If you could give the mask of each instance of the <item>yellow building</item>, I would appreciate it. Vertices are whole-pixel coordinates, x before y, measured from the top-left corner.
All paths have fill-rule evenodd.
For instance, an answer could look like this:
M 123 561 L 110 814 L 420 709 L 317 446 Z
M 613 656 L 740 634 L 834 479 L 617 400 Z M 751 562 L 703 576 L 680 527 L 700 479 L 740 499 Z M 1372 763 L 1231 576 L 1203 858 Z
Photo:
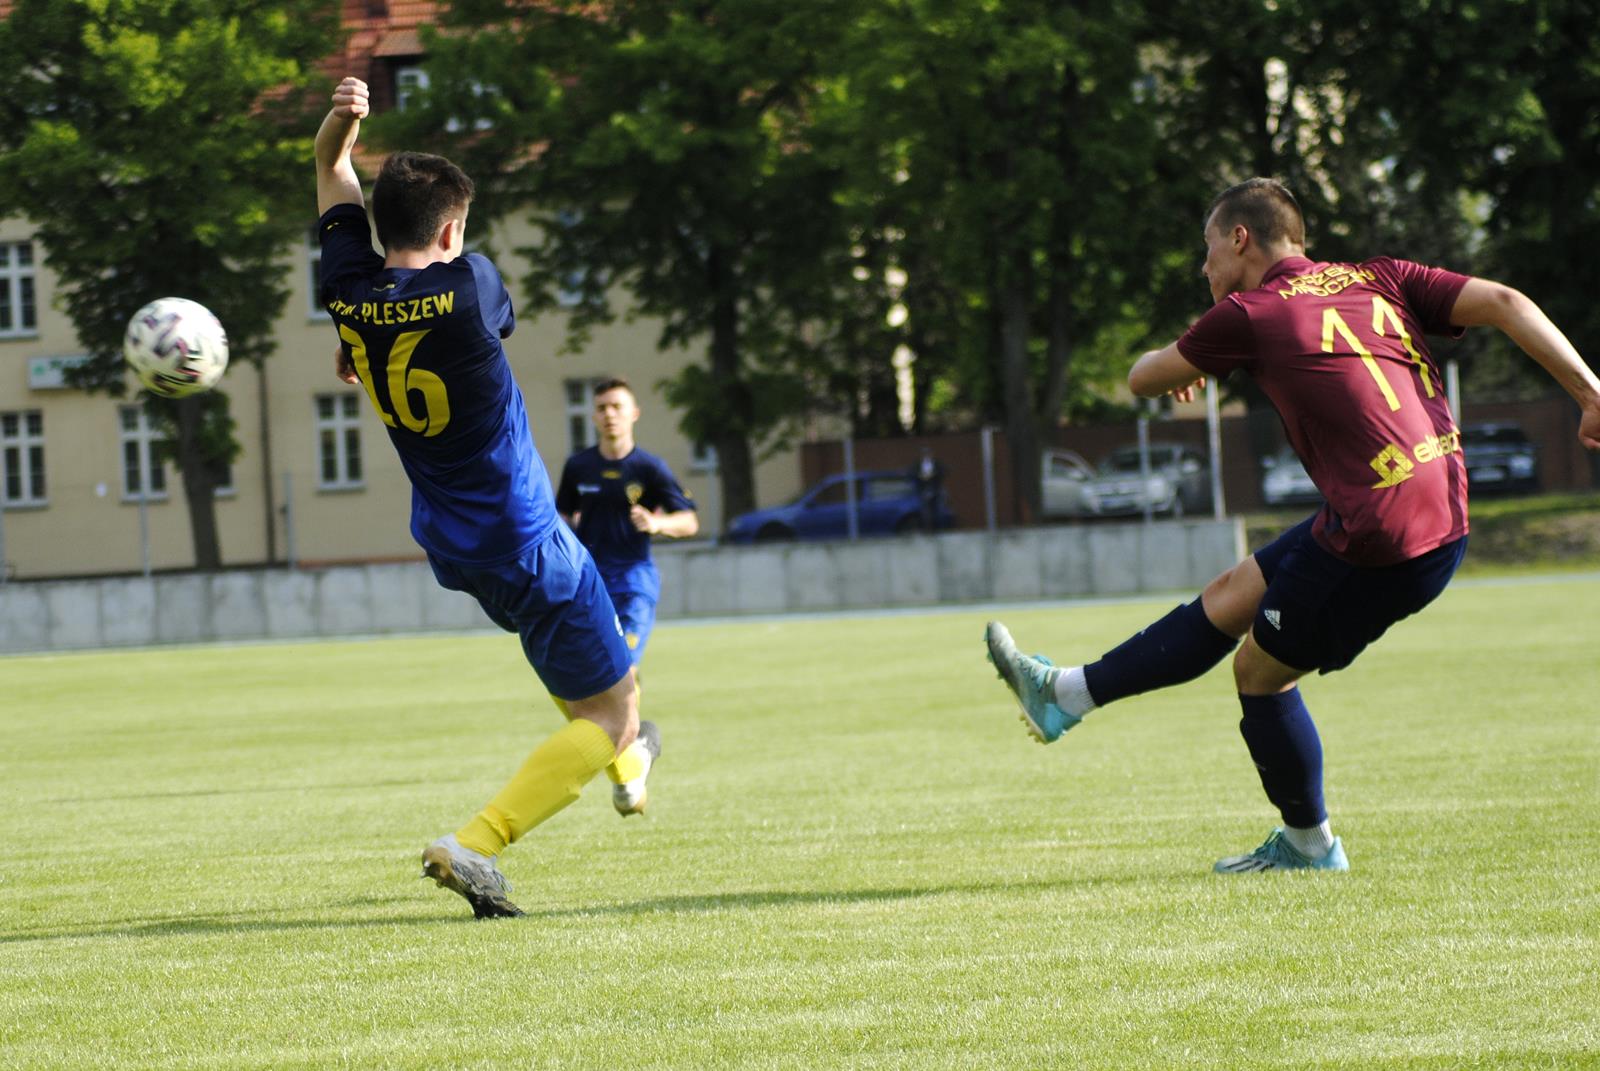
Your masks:
M 7 577 L 19 579 L 131 572 L 192 567 L 193 551 L 181 479 L 173 466 L 152 461 L 150 430 L 132 397 L 117 399 L 66 388 L 62 368 L 83 354 L 72 325 L 54 303 L 54 281 L 27 220 L 0 219 L 0 518 L 0 557 Z M 293 290 L 277 326 L 278 349 L 261 373 L 245 365 L 232 367 L 219 388 L 229 396 L 243 453 L 232 467 L 231 486 L 219 492 L 216 509 L 223 561 L 230 566 L 293 561 L 302 564 L 420 558 L 409 534 L 409 486 L 379 419 L 358 388 L 337 381 L 333 372 L 334 330 L 314 299 L 318 251 L 311 239 L 312 211 L 308 204 L 306 245 L 286 253 Z M 700 504 L 703 532 L 716 533 L 723 521 L 711 460 L 684 437 L 656 385 L 699 354 L 656 350 L 657 323 L 643 320 L 598 329 L 582 354 L 561 355 L 565 317 L 552 313 L 537 320 L 522 317 L 505 347 L 528 404 L 531 429 L 554 482 L 569 451 L 592 444 L 595 434 L 588 415 L 593 381 L 613 374 L 634 383 L 645 413 L 637 430 L 640 444 L 667 461 Z M 798 490 L 798 465 L 787 453 L 760 463 L 756 475 L 760 501 L 777 501 Z M 523 264 L 511 255 L 499 264 L 515 301 Z M 498 248 L 517 248 L 526 238 L 510 231 L 496 234 Z

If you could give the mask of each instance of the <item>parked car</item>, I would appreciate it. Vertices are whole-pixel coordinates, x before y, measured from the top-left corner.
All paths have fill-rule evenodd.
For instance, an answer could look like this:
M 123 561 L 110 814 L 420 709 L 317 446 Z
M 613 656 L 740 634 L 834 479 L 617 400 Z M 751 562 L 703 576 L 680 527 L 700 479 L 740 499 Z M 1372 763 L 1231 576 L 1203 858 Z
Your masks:
M 1539 489 L 1538 466 L 1538 449 L 1518 424 L 1506 422 L 1467 425 L 1460 430 L 1470 490 L 1476 493 L 1533 491 Z
M 1200 512 L 1211 508 L 1211 491 L 1205 456 L 1193 448 L 1182 444 L 1161 442 L 1149 444 L 1149 474 L 1147 483 L 1142 483 L 1140 453 L 1137 445 L 1116 449 L 1102 461 L 1096 475 L 1085 487 L 1091 515 L 1122 515 L 1143 513 L 1147 501 L 1153 512 L 1181 516 L 1186 513 Z
M 848 535 L 847 501 L 848 481 L 843 474 L 827 477 L 782 506 L 759 509 L 734 517 L 724 538 L 733 543 L 776 542 L 790 540 L 818 540 L 844 538 Z M 868 536 L 910 533 L 926 529 L 917 481 L 904 470 L 858 472 L 854 476 L 858 534 Z M 934 529 L 952 528 L 955 521 L 941 488 L 935 508 Z
M 1263 459 L 1264 475 L 1262 481 L 1262 498 L 1268 506 L 1280 506 L 1319 503 L 1322 499 L 1322 495 L 1307 473 L 1300 459 L 1292 448 L 1286 446 L 1277 453 Z
M 1043 516 L 1052 518 L 1084 516 L 1092 513 L 1089 503 L 1088 486 L 1095 473 L 1087 461 L 1075 452 L 1051 448 L 1044 452 L 1041 465 L 1042 509 Z

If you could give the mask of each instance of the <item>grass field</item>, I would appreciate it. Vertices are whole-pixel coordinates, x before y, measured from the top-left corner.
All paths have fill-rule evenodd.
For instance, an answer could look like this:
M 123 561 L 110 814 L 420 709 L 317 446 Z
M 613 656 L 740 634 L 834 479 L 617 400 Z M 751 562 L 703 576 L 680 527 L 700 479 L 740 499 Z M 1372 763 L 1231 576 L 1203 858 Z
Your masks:
M 420 847 L 470 816 L 555 721 L 509 637 L 484 635 L 0 659 L 0 1065 L 17 1068 L 1486 1068 L 1600 1068 L 1600 576 L 1461 585 L 1367 653 L 1353 670 L 1305 685 L 1327 749 L 1329 801 L 1354 867 L 1348 875 L 1211 875 L 1214 857 L 1255 846 L 1274 823 L 1241 742 L 1227 673 L 1104 710 L 1049 749 L 1029 742 L 980 654 L 984 611 L 661 627 L 647 659 L 646 706 L 666 738 L 648 818 L 619 820 L 602 782 L 503 858 L 527 919 L 474 923 L 462 901 L 416 878 Z M 1020 643 L 1061 656 L 1098 652 L 1172 605 L 1171 600 L 1005 610 Z

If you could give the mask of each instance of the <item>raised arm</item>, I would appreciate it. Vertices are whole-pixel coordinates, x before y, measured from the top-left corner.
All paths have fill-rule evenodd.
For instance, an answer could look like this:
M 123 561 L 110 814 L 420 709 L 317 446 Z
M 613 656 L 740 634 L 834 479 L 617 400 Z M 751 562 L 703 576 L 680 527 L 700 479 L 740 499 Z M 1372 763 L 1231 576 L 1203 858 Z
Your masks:
M 351 159 L 351 153 L 358 136 L 360 120 L 369 113 L 368 87 L 365 82 L 353 77 L 346 77 L 336 88 L 332 96 L 333 106 L 321 124 L 315 140 L 318 206 L 319 215 L 340 204 L 364 205 L 362 190 Z
M 1578 438 L 1587 449 L 1600 450 L 1600 381 L 1561 331 L 1532 300 L 1513 288 L 1485 279 L 1471 278 L 1460 292 L 1451 313 L 1451 323 L 1462 327 L 1486 325 L 1498 328 L 1552 375 L 1582 408 Z

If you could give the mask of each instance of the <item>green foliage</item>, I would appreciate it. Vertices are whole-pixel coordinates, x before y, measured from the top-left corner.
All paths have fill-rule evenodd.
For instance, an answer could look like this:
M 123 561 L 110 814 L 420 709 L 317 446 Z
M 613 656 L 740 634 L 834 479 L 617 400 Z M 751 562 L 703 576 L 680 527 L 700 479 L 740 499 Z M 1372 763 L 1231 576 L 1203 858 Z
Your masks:
M 429 68 L 440 87 L 416 112 L 376 123 L 376 134 L 392 143 L 445 145 L 481 183 L 480 214 L 528 209 L 541 226 L 524 279 L 531 311 L 566 310 L 573 346 L 619 313 L 612 299 L 625 293 L 628 311 L 660 320 L 660 346 L 706 346 L 708 361 L 671 388 L 689 406 L 684 427 L 717 445 L 730 512 L 753 505 L 749 448 L 773 433 L 790 411 L 756 398 L 759 375 L 771 375 L 794 351 L 800 315 L 816 306 L 828 244 L 841 240 L 832 201 L 837 177 L 808 143 L 806 116 L 816 97 L 819 57 L 853 8 L 842 0 L 800 5 L 774 0 L 721 0 L 692 9 L 664 0 L 600 6 L 577 0 L 529 5 L 511 15 L 498 0 L 466 0 L 451 7 L 449 26 L 466 32 L 431 35 Z
M 58 296 L 92 361 L 77 373 L 80 386 L 120 394 L 125 387 L 120 345 L 129 315 L 155 296 L 182 295 L 207 305 L 227 327 L 233 362 L 260 363 L 274 349 L 273 329 L 288 293 L 282 253 L 305 235 L 311 123 L 301 93 L 312 63 L 337 40 L 332 11 L 314 0 L 294 0 L 266 5 L 236 0 L 99 0 L 89 3 L 20 0 L 0 28 L 0 201 L 30 220 L 58 285 Z M 147 404 L 174 434 L 192 505 L 210 499 L 193 485 L 237 453 L 225 399 L 220 393 L 176 404 L 151 398 Z M 202 564 L 215 563 L 214 532 L 208 548 L 198 527 L 196 554 Z
M 1349 874 L 1212 875 L 1212 859 L 1256 845 L 1275 821 L 1236 729 L 1237 705 L 1226 665 L 1192 684 L 1116 703 L 1047 749 L 1028 741 L 979 648 L 980 612 L 660 625 L 651 642 L 645 703 L 665 734 L 647 818 L 619 820 L 602 776 L 569 808 L 507 850 L 501 861 L 529 918 L 476 924 L 461 900 L 417 878 L 420 848 L 479 809 L 527 751 L 560 724 L 511 637 L 496 635 L 201 647 L 6 659 L 6 762 L 0 782 L 0 842 L 8 847 L 0 898 L 0 1060 L 27 1069 L 595 1068 L 824 1069 L 1076 1068 L 1223 1071 L 1499 1071 L 1596 1067 L 1595 963 L 1600 957 L 1594 639 L 1574 615 L 1600 598 L 1596 579 L 1572 576 L 1510 586 L 1454 584 L 1437 605 L 1394 628 L 1350 669 L 1304 685 L 1323 735 L 1332 819 L 1352 859 Z M 1010 611 L 1013 631 L 1052 655 L 1101 650 L 1170 609 L 1171 599 Z
M 1590 0 L 1404 1 L 1329 14 L 1308 0 L 1200 0 L 1188 4 L 1047 3 L 1042 0 L 889 0 L 792 6 L 769 0 L 720 0 L 691 9 L 663 0 L 635 4 L 462 2 L 454 5 L 452 31 L 432 40 L 433 93 L 425 110 L 390 121 L 393 136 L 459 153 L 483 182 L 480 212 L 532 211 L 544 227 L 526 276 L 536 310 L 563 309 L 574 346 L 625 308 L 662 320 L 661 344 L 709 348 L 706 364 L 669 388 L 689 430 L 759 440 L 800 410 L 843 412 L 859 435 L 901 430 L 894 354 L 912 353 L 917 431 L 1003 420 L 1012 434 L 1036 435 L 1062 418 L 1100 412 L 1138 350 L 1171 341 L 1206 305 L 1199 269 L 1201 212 L 1221 187 L 1258 173 L 1284 178 L 1303 202 L 1312 254 L 1329 259 L 1394 254 L 1503 279 L 1528 291 L 1591 353 L 1600 338 L 1600 268 L 1588 253 L 1600 239 L 1600 75 L 1600 49 Z M 1440 354 L 1462 358 L 1473 395 L 1550 390 L 1547 380 L 1504 339 L 1481 331 Z

